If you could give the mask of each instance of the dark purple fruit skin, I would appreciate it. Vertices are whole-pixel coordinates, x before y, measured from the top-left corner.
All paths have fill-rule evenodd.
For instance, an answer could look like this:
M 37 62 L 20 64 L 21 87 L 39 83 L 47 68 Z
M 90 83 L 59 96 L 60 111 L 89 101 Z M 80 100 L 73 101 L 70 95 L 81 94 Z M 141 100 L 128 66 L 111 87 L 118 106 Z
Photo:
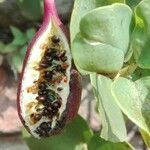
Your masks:
M 71 71 L 70 87 L 70 93 L 68 98 L 67 107 L 67 122 L 68 122 L 72 121 L 75 117 L 77 115 L 81 100 L 82 88 L 82 80 L 81 76 L 77 70 L 73 69 Z
M 29 128 L 26 125 L 25 127 L 25 122 L 21 115 L 20 98 L 20 94 L 22 90 L 22 82 L 23 76 L 26 66 L 27 62 L 31 52 L 31 50 L 33 46 L 41 35 L 46 29 L 52 19 L 56 21 L 56 23 L 62 30 L 68 39 L 69 39 L 69 36 L 68 31 L 65 27 L 61 22 L 58 17 L 56 9 L 54 5 L 54 0 L 44 0 L 44 15 L 43 22 L 38 32 L 36 33 L 28 47 L 27 50 L 24 61 L 23 65 L 22 72 L 20 75 L 20 80 L 19 78 L 17 97 L 17 102 L 18 114 L 22 122 L 26 129 L 30 132 Z M 80 103 L 81 97 L 81 88 L 82 90 L 81 81 L 81 77 L 77 71 L 73 69 L 71 69 L 71 77 L 69 85 L 70 85 L 70 93 L 67 102 L 66 110 L 63 114 L 60 122 L 59 122 L 57 127 L 53 130 L 49 136 L 51 135 L 60 134 L 62 131 L 67 122 L 71 121 L 76 115 L 78 111 Z
M 36 33 L 31 42 L 28 46 L 24 60 L 23 65 L 22 72 L 21 72 L 18 84 L 17 99 L 17 104 L 18 114 L 20 119 L 22 123 L 29 132 L 30 132 L 27 126 L 25 126 L 25 122 L 23 118 L 22 117 L 20 111 L 21 113 L 20 102 L 20 95 L 22 88 L 22 86 L 21 88 L 23 76 L 26 66 L 27 62 L 31 52 L 31 50 L 33 46 L 36 42 L 42 33 L 46 30 L 46 26 L 48 25 L 48 22 L 43 22 L 42 26 L 41 27 L 37 33 Z
M 66 110 L 66 111 L 63 116 L 62 123 L 59 124 L 58 128 L 52 131 L 51 135 L 60 134 L 66 123 L 67 122 L 71 121 L 76 115 L 78 111 L 80 103 L 81 97 L 81 88 L 82 90 L 81 81 L 81 77 L 79 73 L 74 69 L 72 69 L 71 72 L 70 87 L 70 93 L 68 99 Z M 43 24 L 40 29 L 35 35 L 33 39 L 29 45 L 27 49 L 27 50 L 24 61 L 23 65 L 22 74 L 21 72 L 19 81 L 18 85 L 17 98 L 17 103 L 18 113 L 19 117 L 26 129 L 30 132 L 29 128 L 26 126 L 25 126 L 25 122 L 21 115 L 20 98 L 20 93 L 22 90 L 22 86 L 21 88 L 23 76 L 30 53 L 33 46 L 42 33 L 45 31 L 47 24 L 48 23 L 43 23 Z

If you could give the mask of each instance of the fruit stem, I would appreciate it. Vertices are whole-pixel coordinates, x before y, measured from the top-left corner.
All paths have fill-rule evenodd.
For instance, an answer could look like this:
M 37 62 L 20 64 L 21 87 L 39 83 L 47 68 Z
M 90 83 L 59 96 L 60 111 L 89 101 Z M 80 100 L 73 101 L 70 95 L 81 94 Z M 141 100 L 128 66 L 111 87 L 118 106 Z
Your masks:
M 53 16 L 55 20 L 58 25 L 60 26 L 62 23 L 59 18 L 56 8 L 55 4 L 55 0 L 44 0 L 44 21 L 46 21 L 47 22 L 48 20 L 48 23 Z

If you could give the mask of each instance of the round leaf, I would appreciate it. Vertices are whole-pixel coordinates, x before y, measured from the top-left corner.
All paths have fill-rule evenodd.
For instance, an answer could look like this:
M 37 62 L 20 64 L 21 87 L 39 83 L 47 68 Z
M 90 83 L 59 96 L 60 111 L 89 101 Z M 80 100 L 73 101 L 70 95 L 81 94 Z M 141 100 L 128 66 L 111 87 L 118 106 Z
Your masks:
M 72 48 L 72 52 L 75 64 L 85 71 L 95 72 L 102 73 L 115 73 L 119 70 L 120 70 L 123 64 L 125 55 L 128 49 L 129 41 L 129 30 L 132 16 L 132 12 L 130 8 L 126 5 L 122 4 L 113 4 L 113 5 L 101 7 L 95 9 L 89 12 L 81 19 L 80 26 L 80 33 L 76 35 L 74 41 L 73 39 Z
M 103 44 L 110 45 L 119 49 L 124 52 L 125 55 L 127 51 L 129 43 L 129 30 L 131 22 L 132 15 L 132 11 L 131 10 L 127 5 L 121 4 L 114 4 L 108 6 L 100 7 L 91 11 L 85 15 L 82 19 L 80 23 L 80 31 L 83 37 L 90 39 L 94 41 L 97 41 Z
M 124 56 L 123 52 L 119 50 L 119 49 L 108 44 L 99 43 L 99 42 L 95 44 L 89 41 L 83 39 L 83 38 L 79 33 L 74 40 L 73 42 L 72 51 L 72 55 L 73 53 L 75 63 L 82 69 L 93 72 L 106 73 L 111 73 L 116 72 L 121 68 L 123 64 Z

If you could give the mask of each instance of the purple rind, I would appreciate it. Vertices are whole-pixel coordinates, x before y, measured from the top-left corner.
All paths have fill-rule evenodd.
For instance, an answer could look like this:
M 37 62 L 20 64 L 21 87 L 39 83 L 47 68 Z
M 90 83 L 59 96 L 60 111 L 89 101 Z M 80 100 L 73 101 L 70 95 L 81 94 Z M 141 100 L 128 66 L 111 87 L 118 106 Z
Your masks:
M 65 35 L 67 30 L 66 29 L 59 19 L 54 3 L 54 0 L 44 0 L 44 17 L 43 22 L 39 30 L 35 35 L 32 40 L 27 49 L 25 57 L 23 64 L 22 73 L 20 74 L 20 78 L 18 83 L 17 100 L 17 104 L 18 114 L 22 123 L 27 130 L 27 131 L 31 133 L 29 127 L 25 125 L 25 121 L 22 116 L 21 113 L 20 95 L 22 90 L 22 84 L 23 76 L 27 63 L 29 57 L 33 46 L 37 41 L 41 35 L 46 29 L 51 19 L 55 19 L 55 20 L 58 25 L 62 30 L 64 33 Z M 70 87 L 70 93 L 69 95 L 67 104 L 66 109 L 62 115 L 61 120 L 60 122 L 59 120 L 58 126 L 54 127 L 54 129 L 50 131 L 49 137 L 50 136 L 60 134 L 65 126 L 67 122 L 71 121 L 76 115 L 78 111 L 80 105 L 81 95 L 82 86 L 81 83 L 81 77 L 78 72 L 74 69 L 72 69 L 71 72 Z M 67 37 L 69 36 L 67 35 L 66 35 Z

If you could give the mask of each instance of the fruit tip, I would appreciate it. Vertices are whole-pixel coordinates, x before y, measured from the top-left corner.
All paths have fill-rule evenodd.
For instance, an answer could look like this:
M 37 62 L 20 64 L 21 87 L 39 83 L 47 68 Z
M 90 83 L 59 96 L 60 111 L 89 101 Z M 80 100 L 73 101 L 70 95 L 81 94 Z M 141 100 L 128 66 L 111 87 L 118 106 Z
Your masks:
M 55 0 L 44 0 L 44 22 L 48 22 L 50 18 L 51 20 L 51 17 L 54 17 L 57 24 L 60 26 L 62 25 L 62 23 L 59 18 L 56 7 L 55 2 Z

